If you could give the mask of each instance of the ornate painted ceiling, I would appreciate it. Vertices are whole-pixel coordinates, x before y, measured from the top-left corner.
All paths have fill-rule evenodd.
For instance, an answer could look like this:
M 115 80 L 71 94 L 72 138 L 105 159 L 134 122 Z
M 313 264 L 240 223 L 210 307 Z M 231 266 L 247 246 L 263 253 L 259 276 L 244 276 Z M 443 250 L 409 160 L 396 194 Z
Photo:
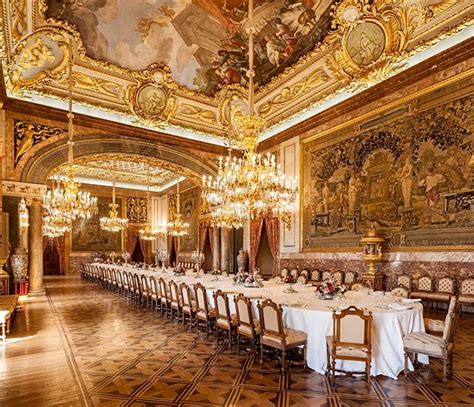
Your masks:
M 154 190 L 161 190 L 174 183 L 178 178 L 178 174 L 162 167 L 153 166 L 150 162 L 143 158 L 128 156 L 116 156 L 112 157 L 104 156 L 102 158 L 95 156 L 90 156 L 75 160 L 75 176 L 80 180 L 88 180 L 89 183 L 93 182 L 110 181 L 114 179 L 118 185 L 124 185 L 142 187 L 149 185 Z M 66 176 L 66 166 L 64 165 L 55 171 L 56 174 Z
M 232 114 L 245 108 L 245 72 L 247 64 L 247 2 L 243 0 L 190 0 L 174 1 L 152 0 L 0 0 L 2 15 L 0 40 L 4 74 L 9 97 L 28 98 L 39 103 L 60 105 L 66 94 L 66 71 L 71 38 L 74 46 L 74 98 L 83 108 L 110 119 L 161 130 L 179 136 L 196 138 L 202 135 L 205 141 L 222 144 L 225 140 L 236 137 L 232 124 Z M 257 111 L 267 120 L 267 128 L 279 129 L 296 124 L 329 103 L 355 94 L 464 39 L 471 23 L 472 0 L 305 0 L 255 0 L 256 44 Z

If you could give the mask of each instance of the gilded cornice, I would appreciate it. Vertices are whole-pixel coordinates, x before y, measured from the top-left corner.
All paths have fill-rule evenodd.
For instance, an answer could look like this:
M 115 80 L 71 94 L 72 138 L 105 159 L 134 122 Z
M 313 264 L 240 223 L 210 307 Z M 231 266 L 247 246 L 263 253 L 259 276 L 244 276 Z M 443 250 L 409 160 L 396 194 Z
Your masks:
M 77 29 L 69 23 L 45 17 L 46 0 L 1 0 L 0 51 L 8 92 L 19 95 L 37 94 L 59 99 L 65 99 L 64 78 L 68 56 L 67 44 L 73 39 L 75 59 L 74 76 L 76 87 L 74 95 L 79 103 L 130 118 L 147 127 L 161 129 L 164 123 L 221 139 L 232 138 L 231 114 L 234 109 L 245 109 L 245 89 L 234 85 L 223 89 L 212 97 L 178 85 L 172 78 L 170 70 L 167 66 L 155 64 L 142 71 L 132 71 L 101 60 L 94 60 L 86 55 L 85 46 Z M 331 31 L 315 48 L 265 85 L 257 88 L 256 109 L 265 118 L 270 126 L 280 124 L 305 112 L 342 92 L 359 92 L 405 69 L 404 61 L 416 54 L 455 34 L 472 23 L 470 15 L 471 0 L 440 0 L 433 5 L 402 0 L 375 0 L 370 4 L 362 0 L 341 0 L 333 5 Z

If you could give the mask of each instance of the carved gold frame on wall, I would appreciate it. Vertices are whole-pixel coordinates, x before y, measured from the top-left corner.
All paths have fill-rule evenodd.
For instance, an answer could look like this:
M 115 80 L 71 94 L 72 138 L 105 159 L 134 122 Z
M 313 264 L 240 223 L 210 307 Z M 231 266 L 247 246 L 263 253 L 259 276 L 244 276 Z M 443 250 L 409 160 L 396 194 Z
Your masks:
M 360 91 L 403 69 L 403 60 L 458 32 L 469 24 L 469 0 L 440 0 L 439 4 L 432 6 L 409 6 L 402 0 L 385 1 L 376 0 L 371 4 L 365 4 L 363 0 L 342 0 L 334 7 L 334 30 L 312 51 L 301 58 L 291 67 L 257 90 L 257 108 L 265 117 L 270 126 L 281 123 L 344 90 Z M 46 0 L 0 0 L 4 17 L 1 35 L 3 42 L 0 52 L 5 62 L 4 68 L 8 89 L 15 93 L 27 91 L 55 98 L 64 99 L 64 91 L 62 63 L 68 58 L 64 50 L 61 62 L 53 67 L 44 69 L 28 80 L 22 79 L 21 73 L 26 71 L 26 65 L 17 73 L 18 62 L 23 59 L 29 47 L 35 44 L 32 39 L 48 38 L 60 44 L 72 37 L 76 46 L 76 65 L 74 74 L 77 88 L 75 93 L 79 103 L 133 118 L 151 128 L 158 128 L 165 122 L 175 126 L 223 139 L 235 137 L 229 130 L 228 106 L 243 93 L 243 88 L 236 86 L 226 88 L 212 97 L 188 89 L 174 82 L 168 67 L 155 64 L 142 71 L 133 71 L 88 57 L 79 32 L 69 23 L 45 18 Z M 372 23 L 381 27 L 386 37 L 385 49 L 373 63 L 362 67 L 355 64 L 347 50 L 347 41 L 354 24 Z M 160 86 L 165 96 L 164 108 L 155 114 L 147 114 L 137 101 L 137 95 L 146 85 Z M 345 11 L 351 8 L 359 12 L 358 18 L 354 21 L 348 21 Z

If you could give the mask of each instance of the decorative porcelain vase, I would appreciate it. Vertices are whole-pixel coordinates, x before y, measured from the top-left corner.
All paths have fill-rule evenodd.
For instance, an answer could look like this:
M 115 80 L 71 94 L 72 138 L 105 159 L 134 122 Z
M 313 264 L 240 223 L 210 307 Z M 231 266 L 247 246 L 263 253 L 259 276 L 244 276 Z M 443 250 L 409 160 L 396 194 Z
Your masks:
M 13 277 L 15 281 L 23 281 L 27 279 L 28 265 L 28 255 L 24 249 L 17 248 L 14 253 L 11 257 L 11 265 L 13 273 Z
M 238 270 L 240 273 L 245 272 L 246 267 L 247 263 L 248 257 L 247 253 L 242 249 L 241 250 L 240 248 L 239 253 L 237 256 L 237 262 Z

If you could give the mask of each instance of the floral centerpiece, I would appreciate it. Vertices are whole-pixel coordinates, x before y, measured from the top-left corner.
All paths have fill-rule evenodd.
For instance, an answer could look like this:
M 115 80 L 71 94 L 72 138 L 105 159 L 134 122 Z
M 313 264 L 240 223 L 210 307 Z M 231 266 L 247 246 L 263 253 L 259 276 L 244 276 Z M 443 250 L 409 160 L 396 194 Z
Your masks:
M 244 287 L 251 288 L 258 288 L 263 287 L 263 277 L 262 277 L 259 269 L 255 269 L 254 273 L 252 274 L 239 272 L 233 279 L 234 285 L 243 285 Z
M 285 277 L 284 282 L 284 283 L 291 284 L 292 284 L 296 283 L 296 279 L 290 274 L 289 274 Z
M 185 275 L 185 271 L 184 268 L 180 267 L 176 267 L 173 272 L 174 275 L 177 276 L 181 276 Z
M 331 279 L 326 279 L 317 285 L 315 292 L 323 299 L 330 300 L 337 296 L 342 296 L 348 289 L 342 284 L 337 284 Z

